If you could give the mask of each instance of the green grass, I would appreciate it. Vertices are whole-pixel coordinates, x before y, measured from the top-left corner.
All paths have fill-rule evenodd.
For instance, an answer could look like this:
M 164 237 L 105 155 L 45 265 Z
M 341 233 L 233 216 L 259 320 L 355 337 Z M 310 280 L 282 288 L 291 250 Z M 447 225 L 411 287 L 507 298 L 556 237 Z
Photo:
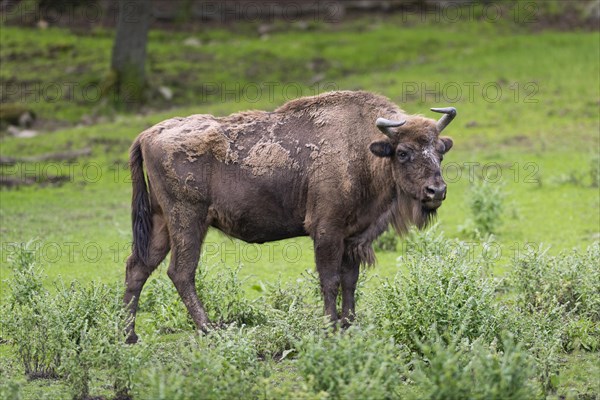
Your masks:
M 529 244 L 550 246 L 552 255 L 573 247 L 582 249 L 600 239 L 600 203 L 597 187 L 591 187 L 590 169 L 599 152 L 600 40 L 597 32 L 544 32 L 533 34 L 519 27 L 514 34 L 505 23 L 407 24 L 398 17 L 375 20 L 360 19 L 337 25 L 319 25 L 308 30 L 281 29 L 260 40 L 251 26 L 230 31 L 201 29 L 192 33 L 152 31 L 150 36 L 148 69 L 153 88 L 166 84 L 175 91 L 172 103 L 153 97 L 151 108 L 180 107 L 147 115 L 115 115 L 108 105 L 79 98 L 55 102 L 25 101 L 44 120 L 73 123 L 86 114 L 110 115 L 112 121 L 89 126 L 65 128 L 29 139 L 1 138 L 0 156 L 16 157 L 91 147 L 93 155 L 74 164 L 44 163 L 1 166 L 3 175 L 18 176 L 69 174 L 73 179 L 59 187 L 26 187 L 0 191 L 0 233 L 2 240 L 0 263 L 0 292 L 6 293 L 9 274 L 7 260 L 17 246 L 34 239 L 39 245 L 38 255 L 50 282 L 60 275 L 66 280 L 120 282 L 124 277 L 124 261 L 130 252 L 130 187 L 126 167 L 128 144 L 145 128 L 168 117 L 196 113 L 223 115 L 246 109 L 273 109 L 297 94 L 313 94 L 312 78 L 321 73 L 320 87 L 372 90 L 389 96 L 409 112 L 433 116 L 428 108 L 453 104 L 460 114 L 447 131 L 456 145 L 443 162 L 450 193 L 439 213 L 440 228 L 447 237 L 469 240 L 459 229 L 470 217 L 468 202 L 471 164 L 477 177 L 485 166 L 492 176 L 500 165 L 506 197 L 502 224 L 495 237 L 502 255 L 493 266 L 496 274 L 504 275 L 514 254 L 524 252 Z M 99 85 L 109 62 L 112 33 L 99 29 L 82 35 L 54 28 L 45 31 L 3 26 L 0 32 L 0 79 L 45 84 L 71 82 Z M 314 269 L 312 246 L 308 237 L 253 247 L 211 230 L 206 240 L 204 262 L 211 265 L 221 263 L 234 267 L 241 262 L 247 295 L 254 299 L 260 294 L 251 287 L 262 282 L 294 282 L 305 269 Z M 598 353 L 568 356 L 565 360 L 558 393 L 567 393 L 570 387 L 592 388 Z M 278 82 L 272 99 L 265 88 L 256 102 L 249 96 L 202 96 L 202 86 L 208 83 L 234 90 L 252 83 L 261 84 Z M 398 270 L 396 259 L 402 251 L 378 253 L 379 265 L 368 274 L 392 278 Z M 35 382 L 25 385 L 28 399 L 56 388 L 56 383 Z M 486 84 L 502 88 L 502 97 L 493 103 L 481 90 Z M 295 369 L 282 362 L 275 378 L 289 379 Z M 200 48 L 188 48 L 181 43 L 191 35 L 203 41 Z M 280 90 L 291 83 L 298 84 L 301 92 Z M 453 102 L 455 87 L 462 89 L 462 96 Z M 7 346 L 0 346 L 3 359 L 9 359 Z M 474 251 L 483 252 L 480 242 L 474 241 Z M 474 81 L 477 85 L 471 97 L 467 90 Z M 367 283 L 370 289 L 381 283 L 375 279 Z M 139 331 L 145 331 L 143 314 Z

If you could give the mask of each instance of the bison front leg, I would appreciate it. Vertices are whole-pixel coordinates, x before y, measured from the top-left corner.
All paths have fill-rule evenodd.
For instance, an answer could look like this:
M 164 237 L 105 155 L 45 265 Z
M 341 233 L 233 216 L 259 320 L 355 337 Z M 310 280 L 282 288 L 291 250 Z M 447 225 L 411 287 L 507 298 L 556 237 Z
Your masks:
M 320 280 L 321 289 L 324 301 L 324 309 L 325 315 L 329 316 L 332 321 L 337 321 L 338 317 L 336 304 L 340 283 L 340 273 L 343 251 L 343 240 L 342 236 L 321 234 L 316 237 L 314 242 L 316 265 Z
M 342 306 L 341 322 L 343 328 L 348 328 L 353 321 L 355 314 L 355 292 L 360 270 L 360 261 L 353 257 L 346 251 L 344 254 L 341 267 Z
M 209 325 L 209 320 L 205 310 L 201 302 L 198 297 L 195 286 L 195 275 L 200 256 L 200 250 L 202 241 L 206 232 L 207 228 L 203 226 L 195 226 L 197 227 L 187 229 L 171 236 L 172 240 L 172 252 L 170 265 L 167 272 L 169 277 L 174 284 L 181 298 L 194 322 L 198 329 L 207 332 Z

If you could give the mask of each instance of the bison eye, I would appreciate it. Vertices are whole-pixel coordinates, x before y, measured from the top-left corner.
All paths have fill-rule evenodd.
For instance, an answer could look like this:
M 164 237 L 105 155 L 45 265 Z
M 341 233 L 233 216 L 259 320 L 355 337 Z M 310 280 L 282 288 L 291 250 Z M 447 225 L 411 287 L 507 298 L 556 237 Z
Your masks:
M 403 162 L 408 160 L 410 156 L 408 152 L 406 151 L 402 151 L 402 150 L 398 152 L 397 155 L 399 159 L 399 160 Z

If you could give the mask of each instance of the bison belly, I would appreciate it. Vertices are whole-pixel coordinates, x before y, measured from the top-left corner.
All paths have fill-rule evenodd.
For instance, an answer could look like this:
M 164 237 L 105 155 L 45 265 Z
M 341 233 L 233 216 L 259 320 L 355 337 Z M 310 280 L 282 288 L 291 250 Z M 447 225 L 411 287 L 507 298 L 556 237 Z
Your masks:
M 252 243 L 260 243 L 307 235 L 304 225 L 304 220 L 306 209 L 303 200 L 304 196 L 299 185 L 295 185 L 293 181 L 279 177 L 271 176 L 270 179 L 238 179 L 213 186 L 211 205 L 209 209 L 209 221 L 210 225 L 233 237 Z

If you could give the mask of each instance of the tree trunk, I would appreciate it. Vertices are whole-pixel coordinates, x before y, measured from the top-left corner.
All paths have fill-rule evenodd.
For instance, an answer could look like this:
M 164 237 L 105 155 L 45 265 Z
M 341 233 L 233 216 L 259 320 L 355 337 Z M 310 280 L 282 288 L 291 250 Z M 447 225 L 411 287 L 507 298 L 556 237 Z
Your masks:
M 114 85 L 117 102 L 129 106 L 133 106 L 141 102 L 146 85 L 145 76 L 145 64 L 147 36 L 151 19 L 151 1 L 143 0 L 119 0 L 119 10 L 116 35 L 112 52 L 111 77 Z

